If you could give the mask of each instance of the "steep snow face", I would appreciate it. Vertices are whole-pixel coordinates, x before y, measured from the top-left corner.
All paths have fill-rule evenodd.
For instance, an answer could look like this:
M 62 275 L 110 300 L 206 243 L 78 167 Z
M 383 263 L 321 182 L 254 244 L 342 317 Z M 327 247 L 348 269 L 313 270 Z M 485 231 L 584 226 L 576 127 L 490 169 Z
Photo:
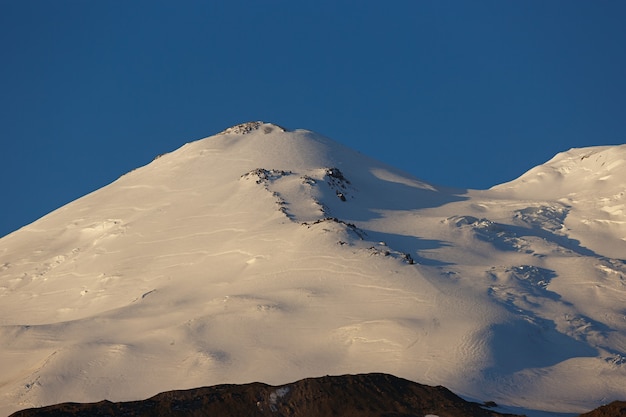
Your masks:
M 216 384 L 261 381 L 277 385 L 311 376 L 381 371 L 424 383 L 445 385 L 460 394 L 513 406 L 558 411 L 586 411 L 609 399 L 626 397 L 626 324 L 623 307 L 626 297 L 626 263 L 608 247 L 587 245 L 602 228 L 593 222 L 573 235 L 570 218 L 591 209 L 583 197 L 533 198 L 530 181 L 510 183 L 486 192 L 437 188 L 307 130 L 289 131 L 269 123 L 250 122 L 184 146 L 13 233 L 0 241 L 0 412 L 64 401 L 126 400 L 144 398 L 161 391 Z

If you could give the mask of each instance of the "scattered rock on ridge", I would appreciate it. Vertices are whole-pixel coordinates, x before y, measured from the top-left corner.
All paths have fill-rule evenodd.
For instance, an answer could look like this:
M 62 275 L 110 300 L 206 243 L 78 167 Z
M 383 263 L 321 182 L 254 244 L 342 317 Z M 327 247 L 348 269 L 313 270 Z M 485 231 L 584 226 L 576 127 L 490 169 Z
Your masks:
M 335 191 L 335 193 L 340 200 L 344 202 L 347 201 L 346 196 L 346 191 L 347 187 L 350 183 L 350 181 L 346 179 L 341 171 L 337 168 L 327 168 L 325 171 L 325 177 L 329 186 Z
M 238 417 L 242 416 L 309 417 L 331 416 L 336 417 L 378 417 L 389 416 L 403 417 L 434 415 L 441 417 L 496 417 L 505 415 L 484 408 L 479 404 L 463 400 L 441 385 L 436 387 L 423 385 L 387 374 L 361 374 L 359 375 L 329 376 L 306 379 L 278 387 L 257 383 L 238 385 L 223 385 L 180 391 L 165 392 L 143 401 L 122 402 L 116 403 L 105 401 L 84 404 L 66 403 L 16 412 L 10 417 L 109 416 L 160 416 L 184 416 L 188 417 L 203 416 Z
M 333 222 L 345 226 L 347 229 L 352 231 L 359 239 L 363 240 L 366 234 L 363 230 L 360 229 L 355 225 L 351 223 L 348 223 L 335 217 L 325 217 L 325 218 L 317 220 L 311 223 L 304 222 L 301 224 L 309 228 L 314 225 L 322 224 L 326 222 Z
M 252 122 L 248 122 L 236 125 L 226 129 L 219 134 L 240 134 L 242 135 L 250 133 L 253 131 L 263 128 L 263 132 L 266 134 L 271 133 L 275 128 L 282 132 L 286 132 L 285 128 L 269 123 L 265 123 L 261 121 L 254 121 Z
M 257 177 L 256 183 L 259 184 L 271 182 L 284 176 L 292 174 L 292 172 L 288 171 L 272 169 L 257 168 L 249 172 L 242 175 L 241 178 L 246 179 L 250 177 Z

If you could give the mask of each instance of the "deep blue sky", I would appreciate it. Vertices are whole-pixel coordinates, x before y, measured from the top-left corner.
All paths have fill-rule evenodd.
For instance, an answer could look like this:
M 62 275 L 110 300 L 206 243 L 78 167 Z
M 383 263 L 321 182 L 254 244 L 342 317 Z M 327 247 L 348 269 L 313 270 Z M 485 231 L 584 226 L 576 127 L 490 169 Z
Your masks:
M 0 237 L 85 194 L 110 183 L 125 172 L 150 162 L 155 155 L 176 149 L 184 143 L 214 134 L 231 125 L 250 120 L 265 120 L 289 127 L 314 130 L 357 150 L 398 167 L 434 184 L 482 189 L 513 179 L 569 147 L 626 143 L 626 2 L 619 0 L 422 1 L 418 0 L 303 1 L 20 0 L 0 0 L 0 130 L 2 137 L 2 162 L 0 166 Z

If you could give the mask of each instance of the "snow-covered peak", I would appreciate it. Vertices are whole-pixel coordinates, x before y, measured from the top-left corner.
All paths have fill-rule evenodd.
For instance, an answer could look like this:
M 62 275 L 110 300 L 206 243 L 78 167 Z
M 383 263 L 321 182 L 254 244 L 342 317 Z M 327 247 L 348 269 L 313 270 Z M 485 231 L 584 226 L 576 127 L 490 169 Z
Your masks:
M 603 146 L 580 148 L 574 148 L 558 154 L 547 162 L 531 169 L 516 180 L 494 187 L 495 190 L 513 192 L 520 196 L 525 195 L 536 198 L 557 199 L 593 194 L 594 198 L 626 190 L 626 145 L 618 145 L 616 146 Z
M 589 410 L 602 400 L 626 397 L 625 245 L 623 202 L 609 187 L 595 193 L 593 184 L 624 184 L 623 147 L 565 152 L 516 181 L 483 192 L 442 190 L 308 130 L 286 130 L 270 123 L 249 122 L 185 145 L 1 239 L 0 241 L 0 413 L 63 401 L 131 400 L 147 397 L 161 391 L 252 380 L 275 384 L 320 375 L 386 371 L 422 383 L 445 385 L 460 394 L 505 404 L 572 412 Z M 586 194 L 572 194 L 587 180 Z
M 546 201 L 559 210 L 565 210 L 569 213 L 564 220 L 564 229 L 571 237 L 580 241 L 585 247 L 608 256 L 623 258 L 626 251 L 626 145 L 575 148 L 558 154 L 549 161 L 530 170 L 516 180 L 492 188 L 496 195 L 502 195 L 509 198 Z

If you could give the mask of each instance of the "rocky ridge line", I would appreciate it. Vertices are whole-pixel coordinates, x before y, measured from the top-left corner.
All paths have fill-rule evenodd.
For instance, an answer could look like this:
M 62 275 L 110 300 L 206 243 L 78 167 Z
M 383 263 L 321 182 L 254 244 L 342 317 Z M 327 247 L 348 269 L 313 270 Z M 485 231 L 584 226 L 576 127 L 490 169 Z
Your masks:
M 237 385 L 223 385 L 180 391 L 165 392 L 143 401 L 121 402 L 115 403 L 107 401 L 83 404 L 67 403 L 18 411 L 9 417 L 50 417 L 125 416 L 134 417 L 205 416 L 238 417 L 244 416 L 307 417 L 331 416 L 336 417 L 408 417 L 412 416 L 465 417 L 496 417 L 505 416 L 486 407 L 494 403 L 481 404 L 465 401 L 441 385 L 436 387 L 423 385 L 387 374 L 372 373 L 355 375 L 333 376 L 306 379 L 281 386 L 272 386 L 260 383 Z

